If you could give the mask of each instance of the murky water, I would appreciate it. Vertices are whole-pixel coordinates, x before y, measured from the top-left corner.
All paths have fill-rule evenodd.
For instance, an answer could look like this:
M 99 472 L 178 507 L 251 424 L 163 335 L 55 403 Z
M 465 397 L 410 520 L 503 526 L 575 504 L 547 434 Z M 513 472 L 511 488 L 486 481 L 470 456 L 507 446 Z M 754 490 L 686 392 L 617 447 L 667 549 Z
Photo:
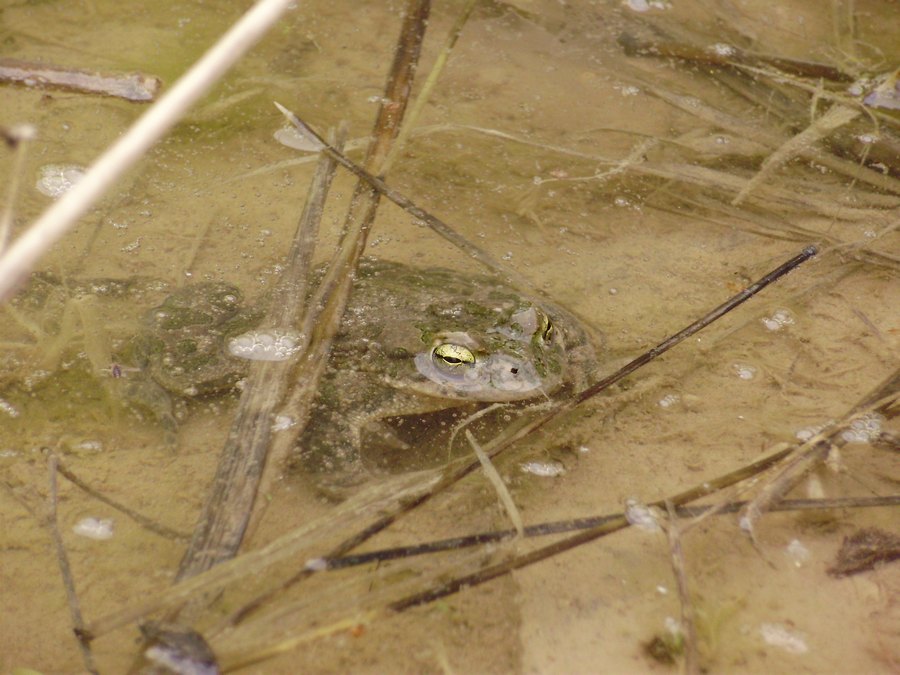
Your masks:
M 759 53 L 834 64 L 854 74 L 888 73 L 897 61 L 897 8 L 878 2 L 693 2 L 640 13 L 617 2 L 486 2 L 472 16 L 388 181 L 582 318 L 597 337 L 602 375 L 676 331 L 807 245 L 820 242 L 825 253 L 619 387 L 549 427 L 498 464 L 526 524 L 620 511 L 627 498 L 651 502 L 751 463 L 802 432 L 842 416 L 898 365 L 897 180 L 853 181 L 819 156 L 780 162 L 741 205 L 730 204 L 773 148 L 810 124 L 808 99 L 786 120 L 777 116 L 777 102 L 801 95 L 757 82 L 755 106 L 707 66 L 624 55 L 616 40 L 623 32 L 647 37 L 647 20 L 677 41 L 737 44 Z M 302 2 L 40 265 L 60 283 L 41 300 L 5 312 L 0 335 L 0 448 L 4 489 L 0 493 L 0 667 L 74 673 L 82 669 L 53 548 L 43 522 L 48 480 L 43 447 L 56 449 L 70 469 L 99 491 L 183 533 L 193 530 L 235 406 L 229 396 L 188 405 L 173 451 L 153 417 L 138 418 L 122 405 L 111 372 L 114 356 L 167 291 L 197 280 L 229 281 L 256 299 L 275 284 L 315 165 L 272 137 L 283 124 L 271 101 L 283 103 L 321 131 L 347 119 L 353 140 L 369 133 L 396 39 L 402 3 Z M 632 529 L 411 611 L 360 623 L 267 662 L 264 672 L 623 672 L 666 670 L 643 649 L 680 615 L 666 536 Z M 757 551 L 730 516 L 707 520 L 684 536 L 686 566 L 700 634 L 701 661 L 712 670 L 885 672 L 900 659 L 895 642 L 898 572 L 890 566 L 840 581 L 824 574 L 844 536 L 862 526 L 890 527 L 897 515 L 886 508 L 768 515 L 757 527 Z M 144 70 L 171 83 L 241 12 L 239 3 L 116 3 L 7 3 L 3 11 L 5 55 L 107 71 Z M 62 480 L 58 517 L 87 621 L 153 596 L 171 584 L 184 544 L 157 536 Z M 28 121 L 37 128 L 15 210 L 20 229 L 50 202 L 35 186 L 46 165 L 87 165 L 143 111 L 139 105 L 71 93 L 5 87 L 2 125 Z M 490 484 L 478 474 L 402 520 L 369 546 L 393 546 L 510 527 Z M 860 442 L 845 445 L 840 463 L 811 475 L 793 496 L 884 496 L 896 491 L 897 463 L 885 450 Z M 403 263 L 477 271 L 477 265 L 391 204 L 380 208 L 367 252 Z M 248 542 L 253 549 L 335 508 L 288 475 L 267 496 L 268 510 Z M 333 591 L 340 619 L 412 571 L 388 566 L 365 577 L 320 575 L 310 593 Z M 135 657 L 134 624 L 93 643 L 101 672 L 122 672 Z M 420 74 L 428 71 L 463 2 L 440 3 L 433 9 Z M 353 181 L 343 173 L 336 179 L 318 258 L 333 248 Z M 71 532 L 84 518 L 113 519 L 113 538 L 97 541 Z M 74 292 L 85 279 L 129 280 L 127 290 Z M 566 470 L 553 478 L 521 471 L 528 460 Z M 495 561 L 529 548 L 517 543 L 493 552 Z M 5 183 L 12 165 L 8 153 L 0 168 Z M 216 612 L 236 609 L 231 597 Z

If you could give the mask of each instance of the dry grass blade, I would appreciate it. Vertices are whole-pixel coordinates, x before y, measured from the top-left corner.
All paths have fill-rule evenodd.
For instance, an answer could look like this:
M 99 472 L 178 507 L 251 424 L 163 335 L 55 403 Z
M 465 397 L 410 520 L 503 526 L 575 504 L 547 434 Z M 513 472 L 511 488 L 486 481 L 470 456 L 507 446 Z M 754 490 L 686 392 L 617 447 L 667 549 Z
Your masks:
M 860 110 L 841 105 L 835 105 L 803 131 L 778 148 L 775 152 L 768 156 L 755 176 L 746 184 L 732 201 L 732 205 L 736 206 L 743 202 L 747 195 L 768 178 L 780 167 L 812 146 L 835 130 L 849 123 L 860 115 Z
M 682 530 L 672 503 L 667 501 L 666 506 L 669 517 L 666 523 L 665 528 L 669 544 L 671 565 L 675 578 L 681 610 L 681 630 L 684 642 L 684 672 L 688 675 L 695 675 L 701 672 L 699 661 L 698 641 L 694 607 L 689 586 L 685 560 L 682 544 Z
M 840 435 L 856 421 L 865 419 L 873 414 L 882 415 L 889 418 L 900 414 L 900 371 L 896 371 L 867 396 L 840 420 L 793 450 L 785 459 L 784 465 L 773 478 L 767 482 L 756 497 L 742 509 L 740 519 L 742 529 L 753 536 L 755 524 L 759 518 L 795 486 L 805 475 L 826 458 L 833 445 L 841 446 L 847 442 Z
M 525 278 L 496 259 L 486 251 L 471 242 L 442 220 L 416 205 L 411 199 L 391 188 L 381 179 L 356 164 L 321 138 L 312 128 L 283 106 L 275 102 L 278 108 L 300 133 L 316 144 L 326 153 L 372 188 L 375 193 L 384 196 L 427 225 L 433 231 L 515 287 L 523 294 L 535 300 L 549 301 L 546 295 Z
M 231 429 L 222 452 L 212 489 L 190 543 L 181 561 L 177 579 L 187 578 L 205 570 L 223 560 L 234 556 L 240 545 L 253 508 L 264 468 L 267 464 L 273 412 L 285 393 L 292 365 L 291 361 L 253 361 Z M 311 258 L 326 198 L 336 166 L 334 162 L 323 156 L 309 191 L 305 207 L 297 228 L 284 273 L 273 295 L 264 324 L 277 332 L 291 331 L 304 305 Z M 299 347 L 302 354 L 306 346 L 301 335 Z
M 300 369 L 300 382 L 309 379 L 317 381 L 328 355 L 332 339 L 338 328 L 349 298 L 352 275 L 364 250 L 378 204 L 378 194 L 361 180 L 356 186 L 346 218 L 340 244 L 310 302 L 310 306 L 324 308 L 318 318 L 307 317 L 301 331 L 309 335 L 312 341 L 308 355 Z M 373 134 L 374 140 L 369 148 L 366 159 L 366 167 L 375 172 L 379 172 L 398 131 L 407 105 L 427 23 L 431 3 L 421 0 L 408 0 L 393 62 L 377 117 Z M 310 404 L 314 392 L 308 387 L 297 387 L 287 404 L 289 410 L 302 410 Z
M 702 49 L 686 44 L 674 42 L 641 42 L 631 35 L 623 34 L 617 40 L 628 56 L 648 56 L 662 58 L 674 58 L 688 62 L 726 67 L 734 67 L 766 65 L 776 68 L 784 72 L 806 77 L 821 78 L 838 82 L 851 82 L 853 77 L 830 65 L 816 62 L 774 57 L 763 54 L 750 54 L 731 45 L 724 45 L 718 49 Z
M 471 534 L 463 536 L 347 555 L 323 561 L 328 570 L 342 569 L 355 566 L 453 550 L 505 541 L 518 536 L 516 529 L 505 529 Z M 822 510 L 879 508 L 900 506 L 900 494 L 881 497 L 783 500 L 772 506 L 771 510 L 781 512 Z M 576 518 L 560 521 L 533 524 L 524 527 L 524 537 L 531 538 L 585 530 L 620 519 L 625 514 L 619 512 L 611 514 Z M 710 517 L 737 513 L 748 503 L 747 499 L 710 505 L 688 505 L 675 508 L 676 515 L 680 518 L 691 518 L 690 522 L 681 525 L 681 536 Z
M 492 485 L 515 528 L 518 536 L 524 536 L 524 527 L 521 515 L 505 483 L 497 470 L 477 441 L 471 431 L 467 429 L 465 433 L 467 439 L 478 459 L 486 476 Z
M 118 511 L 149 531 L 166 538 L 187 543 L 191 540 L 188 535 L 174 530 L 158 523 L 129 507 L 109 497 L 87 484 L 76 474 L 69 469 L 57 458 L 56 463 L 56 470 L 69 481 L 90 496 Z
M 415 100 L 409 113 L 404 121 L 396 140 L 386 158 L 382 167 L 382 172 L 386 173 L 391 167 L 396 158 L 398 153 L 403 147 L 405 142 L 414 128 L 422 110 L 427 103 L 465 24 L 468 20 L 477 0 L 467 0 L 466 4 L 455 22 L 448 35 L 444 45 Z
M 745 120 L 706 104 L 694 97 L 676 94 L 661 87 L 640 83 L 640 85 L 655 96 L 681 110 L 728 131 L 766 146 L 775 150 L 790 140 L 782 134 L 761 128 Z M 848 160 L 836 157 L 831 153 L 813 146 L 796 147 L 799 156 L 819 163 L 836 172 L 883 190 L 900 195 L 900 186 L 895 179 Z
M 251 578 L 266 578 L 268 570 L 277 565 L 288 563 L 292 571 L 296 570 L 297 562 L 313 561 L 309 572 L 316 570 L 315 560 L 322 560 L 323 552 L 337 548 L 348 528 L 357 527 L 380 522 L 382 513 L 400 508 L 406 503 L 417 499 L 433 487 L 440 477 L 440 472 L 432 472 L 404 475 L 356 495 L 337 506 L 326 516 L 308 522 L 263 547 L 223 562 L 205 572 L 181 581 L 169 588 L 153 593 L 152 597 L 91 621 L 85 628 L 85 634 L 92 639 L 101 637 L 114 630 L 156 613 L 177 608 L 189 601 L 219 592 L 228 585 L 243 582 Z

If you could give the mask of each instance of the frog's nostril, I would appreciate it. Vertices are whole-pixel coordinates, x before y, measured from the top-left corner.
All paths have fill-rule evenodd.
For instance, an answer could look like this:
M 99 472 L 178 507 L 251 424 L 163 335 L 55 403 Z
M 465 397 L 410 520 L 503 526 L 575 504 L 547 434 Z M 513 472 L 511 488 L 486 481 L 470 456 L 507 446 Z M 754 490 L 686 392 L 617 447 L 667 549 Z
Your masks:
M 512 367 L 510 370 L 510 371 L 513 375 L 517 375 L 519 370 L 518 367 Z

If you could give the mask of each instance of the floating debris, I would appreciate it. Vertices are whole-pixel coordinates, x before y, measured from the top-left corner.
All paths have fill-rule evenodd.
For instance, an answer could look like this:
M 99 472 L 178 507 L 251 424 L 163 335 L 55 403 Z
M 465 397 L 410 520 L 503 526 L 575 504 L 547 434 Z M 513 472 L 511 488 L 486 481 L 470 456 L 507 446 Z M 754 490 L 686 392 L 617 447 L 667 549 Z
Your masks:
M 217 663 L 215 655 L 202 635 L 187 627 L 172 623 L 150 621 L 141 625 L 140 629 L 148 646 L 144 653 L 145 658 L 157 667 L 146 671 L 173 673 L 181 675 L 217 675 L 221 672 Z
M 322 145 L 309 137 L 301 133 L 292 126 L 279 128 L 273 135 L 274 139 L 279 143 L 287 147 L 306 152 L 318 152 L 322 149 Z
M 885 531 L 877 528 L 872 527 L 861 529 L 852 535 L 845 537 L 841 547 L 836 556 L 835 563 L 827 570 L 828 574 L 837 577 L 849 576 L 873 569 L 877 563 L 886 563 L 900 559 L 900 536 Z
M 767 644 L 778 647 L 791 654 L 803 654 L 808 652 L 808 647 L 803 636 L 799 632 L 793 631 L 784 624 L 770 623 L 763 623 L 760 627 L 760 633 L 763 639 Z
M 811 557 L 811 552 L 797 539 L 793 539 L 788 545 L 785 550 L 787 555 L 794 565 L 796 567 L 801 568 Z
M 652 508 L 633 499 L 628 499 L 625 503 L 625 510 L 624 514 L 628 522 L 633 526 L 648 532 L 657 532 L 661 529 L 656 511 Z
M 825 424 L 808 426 L 800 429 L 795 433 L 795 437 L 802 442 L 808 441 L 828 426 L 834 422 L 830 421 Z
M 863 99 L 863 103 L 869 107 L 893 110 L 900 110 L 900 69 L 876 79 L 877 81 L 876 86 L 869 91 Z
M 296 420 L 291 416 L 282 414 L 283 415 L 276 415 L 271 426 L 271 431 L 274 432 L 284 431 L 293 427 L 297 424 Z
M 0 82 L 20 84 L 29 87 L 44 88 L 48 87 L 116 97 L 135 102 L 150 102 L 157 96 L 162 84 L 160 78 L 142 73 L 107 74 L 65 67 L 48 63 L 32 62 L 8 58 L 0 58 Z
M 662 0 L 624 0 L 623 5 L 634 12 L 646 12 L 652 10 L 665 10 L 671 8 L 671 4 Z

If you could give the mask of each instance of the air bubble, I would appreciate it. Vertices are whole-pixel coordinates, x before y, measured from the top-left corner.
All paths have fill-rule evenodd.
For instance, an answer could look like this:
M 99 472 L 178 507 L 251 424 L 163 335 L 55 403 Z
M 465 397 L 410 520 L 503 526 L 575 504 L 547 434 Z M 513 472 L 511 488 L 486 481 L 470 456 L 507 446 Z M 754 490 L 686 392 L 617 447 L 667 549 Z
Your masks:
M 754 366 L 747 364 L 735 363 L 732 367 L 740 379 L 747 380 L 753 379 L 756 375 L 757 370 Z
M 532 461 L 521 464 L 520 468 L 523 472 L 542 477 L 555 477 L 565 474 L 565 469 L 561 463 L 553 461 L 549 462 Z

